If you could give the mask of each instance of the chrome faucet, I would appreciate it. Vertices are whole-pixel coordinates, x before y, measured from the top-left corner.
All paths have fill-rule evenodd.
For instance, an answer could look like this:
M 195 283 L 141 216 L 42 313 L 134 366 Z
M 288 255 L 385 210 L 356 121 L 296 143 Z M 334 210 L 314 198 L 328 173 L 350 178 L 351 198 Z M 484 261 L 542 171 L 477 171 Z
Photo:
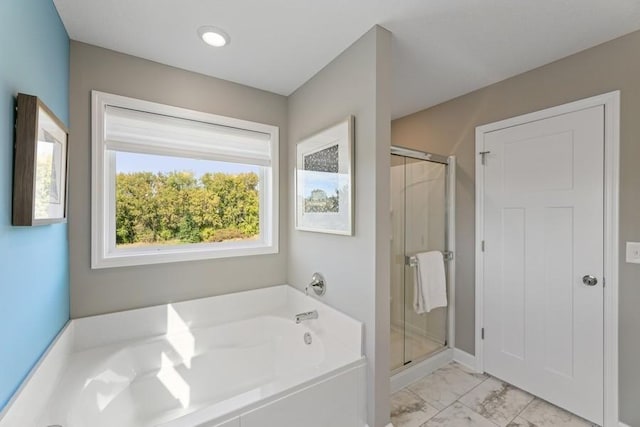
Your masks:
M 312 311 L 300 313 L 295 315 L 295 320 L 296 324 L 298 324 L 305 320 L 318 319 L 318 313 L 316 309 Z
M 313 289 L 317 296 L 323 296 L 326 292 L 326 285 L 324 277 L 319 273 L 313 273 L 312 280 L 310 284 L 306 286 L 305 291 L 305 295 L 309 295 L 309 288 Z

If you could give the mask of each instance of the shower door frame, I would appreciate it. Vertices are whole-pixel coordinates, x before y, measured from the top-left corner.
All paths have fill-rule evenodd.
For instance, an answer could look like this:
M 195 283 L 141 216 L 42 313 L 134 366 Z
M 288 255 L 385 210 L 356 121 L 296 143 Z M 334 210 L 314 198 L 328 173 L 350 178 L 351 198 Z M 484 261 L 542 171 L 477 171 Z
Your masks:
M 449 303 L 447 309 L 446 334 L 446 344 L 439 350 L 420 358 L 411 361 L 405 365 L 391 371 L 392 376 L 401 372 L 422 362 L 430 359 L 440 354 L 444 351 L 455 348 L 455 265 L 456 261 L 455 240 L 455 210 L 456 160 L 455 156 L 446 156 L 424 151 L 420 151 L 392 145 L 389 154 L 441 164 L 446 166 L 445 193 L 445 247 L 441 249 L 451 253 L 451 258 L 445 261 L 446 273 L 447 271 L 448 299 Z

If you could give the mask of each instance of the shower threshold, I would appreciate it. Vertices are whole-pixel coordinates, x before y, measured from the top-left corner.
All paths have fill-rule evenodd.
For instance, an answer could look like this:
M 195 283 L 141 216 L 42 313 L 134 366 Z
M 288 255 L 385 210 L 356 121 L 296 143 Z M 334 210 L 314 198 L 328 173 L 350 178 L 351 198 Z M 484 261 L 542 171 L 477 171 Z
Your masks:
M 413 361 L 408 364 L 391 371 L 391 380 L 390 378 L 391 393 L 398 391 L 418 380 L 445 366 L 453 360 L 453 349 L 449 347 L 443 347 L 431 353 Z

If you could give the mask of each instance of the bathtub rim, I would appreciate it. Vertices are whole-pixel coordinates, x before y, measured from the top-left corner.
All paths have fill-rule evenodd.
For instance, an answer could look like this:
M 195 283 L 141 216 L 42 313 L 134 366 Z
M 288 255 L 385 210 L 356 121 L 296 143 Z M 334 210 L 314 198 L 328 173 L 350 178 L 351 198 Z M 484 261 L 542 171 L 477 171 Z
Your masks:
M 335 338 L 349 352 L 357 351 L 359 356 L 347 364 L 283 390 L 233 411 L 247 411 L 268 404 L 296 391 L 300 391 L 316 383 L 364 365 L 366 370 L 367 361 L 364 352 L 364 339 L 363 323 L 330 306 L 317 298 L 307 296 L 293 285 L 282 284 L 250 290 L 187 300 L 83 317 L 68 320 L 40 357 L 6 405 L 0 413 L 0 427 L 11 427 L 17 425 L 33 425 L 45 410 L 53 392 L 68 364 L 71 355 L 76 352 L 134 339 L 156 337 L 167 333 L 167 331 L 157 331 L 149 335 L 135 336 L 87 345 L 86 323 L 103 319 L 111 319 L 133 313 L 142 314 L 173 305 L 183 305 L 205 303 L 210 300 L 250 294 L 258 294 L 272 292 L 285 294 L 286 298 L 279 306 L 304 303 L 322 311 L 333 321 L 346 320 L 354 328 L 351 332 L 357 331 L 358 339 L 357 343 Z M 207 409 L 206 407 L 186 415 L 181 419 Z M 220 417 L 221 423 L 229 414 L 225 414 Z M 201 326 L 206 323 L 201 323 L 193 326 Z M 166 427 L 175 427 L 165 423 Z M 225 323 L 236 321 L 232 319 Z
M 165 335 L 167 331 L 167 322 L 163 312 L 170 306 L 178 311 L 186 307 L 202 313 L 202 306 L 209 308 L 209 304 L 218 304 L 225 310 L 233 311 L 232 315 L 218 323 L 214 320 L 201 320 L 213 314 L 208 309 L 197 322 L 189 325 L 194 327 L 215 325 L 272 313 L 276 310 L 290 303 L 299 307 L 297 313 L 314 309 L 320 312 L 323 324 L 339 322 L 342 328 L 337 328 L 333 337 L 349 350 L 364 356 L 364 324 L 359 321 L 315 297 L 307 296 L 300 289 L 288 284 L 280 284 L 262 288 L 168 303 L 73 319 L 75 324 L 74 333 L 74 350 L 82 350 L 128 340 Z M 257 302 L 256 306 L 260 308 L 239 304 L 239 300 L 252 298 Z M 126 328 L 116 326 L 121 321 L 127 321 Z M 102 333 L 98 335 L 93 333 L 98 327 Z M 136 318 L 144 318 L 144 322 L 135 322 Z M 287 314 L 293 319 L 294 311 Z M 151 319 L 146 317 L 155 316 L 155 322 Z M 235 311 L 229 307 L 235 305 Z M 314 325 L 313 321 L 308 325 Z
M 21 420 L 27 416 L 29 422 L 33 423 L 35 419 L 34 407 L 40 409 L 45 405 L 59 380 L 61 375 L 64 370 L 71 355 L 74 351 L 74 322 L 71 318 L 65 324 L 34 365 L 6 405 L 0 413 L 0 427 L 10 427 L 17 424 L 12 423 L 14 419 Z M 41 387 L 46 387 L 47 391 L 42 393 Z

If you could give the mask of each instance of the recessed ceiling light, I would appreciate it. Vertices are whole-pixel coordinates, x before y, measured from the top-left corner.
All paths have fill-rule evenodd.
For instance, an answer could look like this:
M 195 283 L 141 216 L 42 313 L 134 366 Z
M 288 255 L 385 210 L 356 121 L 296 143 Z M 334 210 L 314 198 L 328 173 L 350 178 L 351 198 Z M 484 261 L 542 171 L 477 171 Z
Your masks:
M 198 29 L 198 34 L 203 41 L 209 45 L 216 47 L 222 47 L 226 45 L 231 41 L 227 33 L 220 29 L 215 27 L 209 26 L 203 26 Z

